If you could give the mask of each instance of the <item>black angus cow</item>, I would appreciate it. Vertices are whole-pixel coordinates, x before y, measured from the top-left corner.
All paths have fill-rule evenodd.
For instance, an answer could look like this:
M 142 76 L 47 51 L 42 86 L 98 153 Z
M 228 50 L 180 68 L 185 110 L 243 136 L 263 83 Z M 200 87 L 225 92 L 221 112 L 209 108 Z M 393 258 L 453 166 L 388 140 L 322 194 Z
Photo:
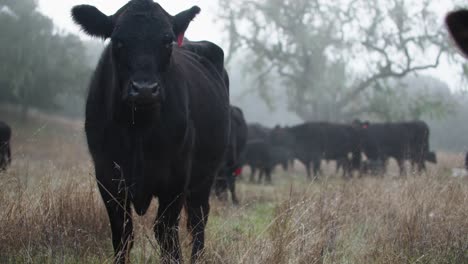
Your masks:
M 93 6 L 83 5 L 74 7 L 72 11 L 73 20 L 89 35 L 111 40 L 102 55 L 92 78 L 87 99 L 85 127 L 89 150 L 93 159 L 98 186 L 109 216 L 116 263 L 125 263 L 133 243 L 132 205 L 138 215 L 145 214 L 154 196 L 160 201 L 154 227 L 155 236 L 160 246 L 163 263 L 181 263 L 181 254 L 178 236 L 178 228 L 181 209 L 186 206 L 188 219 L 187 223 L 193 237 L 192 245 L 192 263 L 196 261 L 204 249 L 205 231 L 209 212 L 209 195 L 214 178 L 222 163 L 228 144 L 230 115 L 228 92 L 224 82 L 223 56 L 206 57 L 191 51 L 182 45 L 184 33 L 192 19 L 200 12 L 200 8 L 195 6 L 174 16 L 169 15 L 160 5 L 150 0 L 132 0 L 111 16 L 105 15 Z M 213 54 L 223 54 L 222 49 L 214 45 L 210 45 Z
M 262 181 L 264 174 L 266 179 L 267 184 L 272 182 L 271 175 L 275 163 L 272 151 L 269 142 L 263 139 L 248 140 L 242 159 L 242 164 L 247 165 L 251 168 L 250 182 L 254 182 L 257 169 L 259 172 L 258 184 Z
M 261 183 L 265 176 L 265 182 L 271 184 L 272 180 L 271 175 L 276 165 L 281 165 L 281 166 L 285 172 L 288 168 L 288 162 L 290 157 L 289 150 L 283 147 L 279 146 L 275 146 L 271 145 L 268 141 L 261 139 L 254 140 L 248 141 L 247 146 L 245 152 L 243 156 L 243 164 L 248 165 L 251 169 L 251 173 L 249 179 L 250 182 L 255 182 L 255 177 L 258 171 L 258 176 L 257 183 Z
M 416 166 L 419 173 L 426 171 L 425 162 L 437 163 L 436 153 L 430 151 L 429 144 L 430 129 L 426 123 L 422 121 L 413 121 L 411 122 L 401 122 L 401 124 L 405 126 L 408 132 L 409 140 L 409 151 L 408 158 L 412 165 L 414 171 Z
M 250 123 L 252 124 L 248 124 L 248 140 L 254 140 L 261 139 L 266 140 L 268 137 L 271 131 L 271 128 L 269 128 L 257 123 Z
M 466 57 L 468 55 L 468 10 L 464 9 L 454 11 L 448 14 L 446 18 L 446 24 L 450 34 L 457 45 Z
M 464 160 L 465 169 L 468 170 L 468 151 L 465 155 L 465 162 Z
M 249 150 L 244 159 L 244 164 L 250 166 L 251 170 L 250 181 L 253 182 L 257 171 L 259 172 L 259 183 L 265 174 L 268 182 L 271 182 L 271 174 L 273 169 L 277 164 L 281 165 L 284 171 L 288 171 L 289 164 L 292 158 L 289 149 L 288 149 L 281 145 L 274 145 L 269 139 L 272 129 L 257 123 L 248 124 L 248 141 L 252 141 L 253 145 L 247 149 Z M 260 158 L 260 156 L 263 152 L 264 156 Z
M 326 127 L 325 141 L 323 155 L 323 159 L 330 160 L 335 160 L 337 164 L 337 169 L 342 168 L 343 170 L 343 177 L 351 177 L 354 170 L 359 170 L 361 165 L 361 157 L 358 132 L 353 126 L 345 124 L 335 124 L 329 123 Z
M 227 151 L 224 165 L 217 177 L 215 183 L 215 193 L 218 198 L 225 199 L 227 189 L 229 189 L 233 204 L 239 204 L 235 190 L 235 185 L 236 177 L 240 174 L 242 165 L 241 158 L 247 142 L 247 125 L 242 110 L 236 106 L 231 106 L 231 125 L 229 146 Z
M 344 176 L 350 176 L 354 168 L 359 168 L 361 157 L 357 132 L 353 126 L 342 124 L 334 124 L 323 122 L 310 122 L 286 128 L 277 127 L 271 134 L 271 139 L 274 144 L 283 145 L 291 150 L 293 156 L 303 163 L 306 169 L 308 179 L 311 179 L 311 164 L 314 176 L 317 177 L 320 172 L 320 164 L 322 159 L 331 160 L 335 160 L 344 165 Z
M 400 174 L 404 174 L 404 161 L 409 155 L 409 136 L 408 132 L 403 125 L 399 124 L 400 125 L 389 123 L 370 123 L 366 122 L 361 132 L 361 145 L 363 153 L 364 153 L 369 161 L 369 164 L 374 164 L 372 172 L 375 174 L 379 174 L 383 175 L 385 171 L 387 160 L 392 157 L 396 160 L 400 169 Z
M 5 123 L 1 121 L 0 122 L 0 171 L 4 170 L 8 169 L 7 168 L 11 163 L 11 150 L 10 146 L 11 134 L 11 128 Z
M 413 166 L 417 166 L 420 172 L 426 169 L 425 165 L 425 161 L 436 162 L 436 158 L 435 153 L 429 151 L 429 129 L 426 123 L 419 121 L 411 122 L 381 123 L 372 123 L 366 122 L 362 124 L 360 132 L 360 144 L 363 152 L 369 160 L 369 164 L 373 165 L 373 173 L 382 175 L 385 170 L 386 165 L 389 158 L 394 158 L 397 162 L 400 171 L 400 175 L 406 174 L 404 164 L 405 160 L 409 160 Z

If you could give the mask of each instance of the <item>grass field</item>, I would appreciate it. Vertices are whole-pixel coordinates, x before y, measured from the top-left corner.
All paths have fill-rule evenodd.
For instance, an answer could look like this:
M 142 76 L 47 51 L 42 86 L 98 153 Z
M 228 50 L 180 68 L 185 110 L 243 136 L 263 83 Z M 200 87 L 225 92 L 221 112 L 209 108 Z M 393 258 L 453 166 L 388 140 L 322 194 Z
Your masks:
M 468 263 L 468 179 L 450 177 L 450 168 L 462 166 L 462 156 L 439 153 L 439 165 L 430 167 L 427 175 L 412 175 L 405 178 L 395 177 L 395 168 L 384 178 L 367 177 L 346 181 L 333 174 L 332 166 L 328 166 L 321 180 L 311 183 L 306 181 L 302 167 L 297 164 L 294 170 L 286 173 L 276 169 L 273 186 L 253 185 L 240 181 L 237 189 L 242 204 L 237 208 L 213 199 L 207 233 L 207 243 L 203 263 L 463 263 Z M 93 168 L 88 156 L 81 122 L 55 118 L 34 117 L 27 123 L 19 122 L 14 114 L 2 110 L 0 118 L 12 124 L 14 130 L 13 147 L 14 161 L 10 170 L 0 175 L 0 263 L 112 263 L 112 250 L 108 220 L 94 181 Z M 132 263 L 157 263 L 159 259 L 156 241 L 151 231 L 157 205 L 155 200 L 145 217 L 135 217 L 136 241 L 131 255 Z M 186 261 L 190 250 L 190 238 L 185 229 L 184 214 L 181 220 L 181 239 Z

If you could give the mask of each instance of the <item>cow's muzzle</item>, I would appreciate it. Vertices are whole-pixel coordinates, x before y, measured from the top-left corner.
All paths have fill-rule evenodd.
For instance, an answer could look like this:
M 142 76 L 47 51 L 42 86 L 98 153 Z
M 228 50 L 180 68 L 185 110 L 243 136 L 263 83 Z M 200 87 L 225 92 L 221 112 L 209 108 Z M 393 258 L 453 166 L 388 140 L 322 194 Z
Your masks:
M 133 81 L 128 85 L 130 85 L 128 95 L 128 99 L 136 104 L 154 104 L 158 102 L 161 94 L 161 88 L 159 82 L 139 82 Z

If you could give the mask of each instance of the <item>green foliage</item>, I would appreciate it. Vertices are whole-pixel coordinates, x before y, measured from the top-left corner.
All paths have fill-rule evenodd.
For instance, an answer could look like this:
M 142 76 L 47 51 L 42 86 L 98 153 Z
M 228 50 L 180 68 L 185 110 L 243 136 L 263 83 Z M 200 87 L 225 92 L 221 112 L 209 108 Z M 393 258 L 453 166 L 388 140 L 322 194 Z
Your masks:
M 83 88 L 83 80 L 87 80 L 91 72 L 91 68 L 86 59 L 86 48 L 77 36 L 58 33 L 50 18 L 37 11 L 36 1 L 30 0 L 17 1 L 13 0 L 1 0 L 0 7 L 4 12 L 0 12 L 0 71 L 0 102 L 7 102 L 22 105 L 24 109 L 34 107 L 46 110 L 60 110 L 57 98 L 62 95 L 83 97 L 84 93 Z

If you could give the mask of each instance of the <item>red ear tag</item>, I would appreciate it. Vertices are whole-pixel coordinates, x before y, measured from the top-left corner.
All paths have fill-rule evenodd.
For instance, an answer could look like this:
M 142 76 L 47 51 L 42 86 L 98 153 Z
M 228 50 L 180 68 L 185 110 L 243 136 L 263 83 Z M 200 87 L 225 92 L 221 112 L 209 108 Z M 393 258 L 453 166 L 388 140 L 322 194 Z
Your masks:
M 177 39 L 178 47 L 181 47 L 183 43 L 184 37 L 184 32 L 179 34 Z
M 236 176 L 239 176 L 242 172 L 242 167 L 237 168 L 234 172 L 235 177 Z

